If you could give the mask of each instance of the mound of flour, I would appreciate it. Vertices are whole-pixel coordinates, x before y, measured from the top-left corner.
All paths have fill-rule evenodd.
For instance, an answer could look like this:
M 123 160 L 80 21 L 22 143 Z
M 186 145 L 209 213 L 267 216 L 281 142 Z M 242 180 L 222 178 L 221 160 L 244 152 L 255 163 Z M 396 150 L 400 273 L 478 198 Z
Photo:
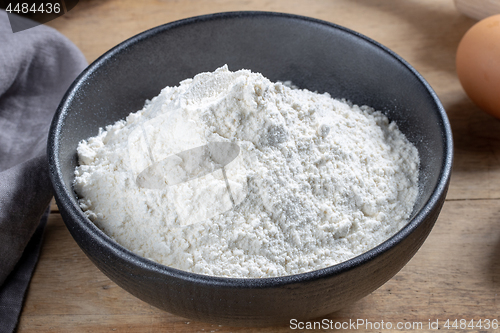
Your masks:
M 352 258 L 376 246 L 393 235 L 407 223 L 417 197 L 419 160 L 417 150 L 383 114 L 365 106 L 359 106 L 333 99 L 329 95 L 291 88 L 284 84 L 271 82 L 260 74 L 244 70 L 232 72 L 225 66 L 213 72 L 201 74 L 183 81 L 176 87 L 166 87 L 141 110 L 101 130 L 97 136 L 81 142 L 78 147 L 79 165 L 75 171 L 74 187 L 80 199 L 80 206 L 88 217 L 109 236 L 135 253 L 165 265 L 192 272 L 216 276 L 257 278 L 296 274 L 330 266 Z M 208 172 L 189 175 L 180 166 L 186 150 L 194 153 L 211 142 L 228 142 L 227 147 L 240 147 L 236 158 L 215 167 Z M 182 176 L 178 182 L 164 183 L 161 173 L 154 182 L 158 187 L 144 186 L 137 180 L 152 165 L 158 166 L 155 172 Z

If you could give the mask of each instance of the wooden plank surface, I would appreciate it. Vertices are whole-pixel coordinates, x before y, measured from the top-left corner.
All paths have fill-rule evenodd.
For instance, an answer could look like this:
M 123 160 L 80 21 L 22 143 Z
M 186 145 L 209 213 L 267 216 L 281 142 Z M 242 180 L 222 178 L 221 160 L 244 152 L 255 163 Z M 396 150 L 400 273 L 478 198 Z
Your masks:
M 345 26 L 375 39 L 398 53 L 418 70 L 436 91 L 448 113 L 454 134 L 455 156 L 452 180 L 446 202 L 434 229 L 421 249 L 404 269 L 378 290 L 355 304 L 326 318 L 341 323 L 361 319 L 377 323 L 423 323 L 405 331 L 430 331 L 429 323 L 438 320 L 441 330 L 446 320 L 499 319 L 500 261 L 500 122 L 475 107 L 464 94 L 456 76 L 454 62 L 456 48 L 461 37 L 476 22 L 457 12 L 451 0 L 334 0 L 292 1 L 278 0 L 232 1 L 226 0 L 210 1 L 190 0 L 186 1 L 82 0 L 71 12 L 49 23 L 75 43 L 83 52 L 90 62 L 118 43 L 149 28 L 182 18 L 215 12 L 239 10 L 264 10 L 294 13 L 318 18 Z M 228 327 L 190 321 L 156 309 L 130 295 L 108 279 L 88 260 L 70 236 L 58 212 L 57 207 L 53 205 L 40 258 L 26 300 L 17 332 L 290 332 L 291 327 L 278 327 L 261 329 Z M 366 331 L 365 327 L 354 329 L 347 331 Z

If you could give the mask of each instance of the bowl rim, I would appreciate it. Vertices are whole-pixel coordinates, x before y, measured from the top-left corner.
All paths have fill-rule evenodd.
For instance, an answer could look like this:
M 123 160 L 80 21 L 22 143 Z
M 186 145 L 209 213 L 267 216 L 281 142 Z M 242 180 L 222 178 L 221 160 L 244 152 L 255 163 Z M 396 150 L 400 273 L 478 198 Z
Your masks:
M 84 70 L 69 87 L 57 109 L 50 127 L 47 145 L 47 154 L 49 166 L 49 172 L 58 204 L 62 204 L 66 209 L 68 214 L 86 233 L 91 235 L 93 241 L 110 250 L 121 260 L 146 270 L 152 274 L 156 273 L 198 284 L 217 287 L 240 288 L 269 288 L 288 285 L 300 282 L 308 282 L 333 276 L 356 268 L 372 260 L 383 253 L 388 251 L 408 237 L 425 219 L 430 212 L 439 205 L 441 196 L 446 194 L 451 174 L 453 155 L 453 143 L 451 127 L 445 110 L 433 89 L 422 76 L 407 62 L 393 51 L 372 39 L 348 28 L 326 21 L 300 15 L 267 11 L 230 11 L 191 17 L 167 23 L 142 32 L 120 43 L 99 57 Z M 396 60 L 414 75 L 426 90 L 437 107 L 444 144 L 444 157 L 437 183 L 429 198 L 411 220 L 400 230 L 390 238 L 373 248 L 359 255 L 341 263 L 312 271 L 291 275 L 257 278 L 240 278 L 213 276 L 185 271 L 164 265 L 138 255 L 119 244 L 109 237 L 84 215 L 77 202 L 71 195 L 72 190 L 65 186 L 59 160 L 59 136 L 67 114 L 67 110 L 73 98 L 78 92 L 79 88 L 92 74 L 98 68 L 123 50 L 130 46 L 159 33 L 199 22 L 229 19 L 246 18 L 251 17 L 275 17 L 303 21 L 342 31 L 373 45 Z

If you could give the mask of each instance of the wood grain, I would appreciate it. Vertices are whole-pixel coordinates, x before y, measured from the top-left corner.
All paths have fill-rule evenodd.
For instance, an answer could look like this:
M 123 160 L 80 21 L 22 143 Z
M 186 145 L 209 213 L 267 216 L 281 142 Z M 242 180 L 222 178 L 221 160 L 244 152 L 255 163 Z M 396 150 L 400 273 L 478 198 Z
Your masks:
M 399 1 L 384 0 L 234 1 L 184 1 L 82 0 L 71 12 L 49 23 L 75 43 L 83 52 L 90 62 L 118 43 L 149 28 L 172 21 L 196 15 L 233 10 L 257 10 L 276 11 L 306 15 L 342 25 L 366 35 L 389 47 L 413 65 L 433 87 L 446 109 L 453 129 L 455 148 L 454 170 L 447 200 L 435 227 L 421 249 L 404 269 L 378 290 L 355 304 L 326 318 L 335 322 L 363 319 L 373 322 L 422 322 L 422 331 L 429 331 L 428 322 L 439 320 L 441 327 L 446 319 L 494 319 L 499 314 L 500 262 L 500 122 L 480 110 L 470 102 L 462 90 L 455 73 L 454 56 L 460 37 L 476 22 L 460 14 L 449 0 L 421 0 Z M 105 277 L 85 256 L 70 236 L 56 208 L 53 204 L 42 251 L 26 300 L 17 332 L 289 332 L 289 326 L 261 329 L 226 327 L 187 320 L 156 309 L 130 295 Z M 350 329 L 345 331 L 370 331 Z

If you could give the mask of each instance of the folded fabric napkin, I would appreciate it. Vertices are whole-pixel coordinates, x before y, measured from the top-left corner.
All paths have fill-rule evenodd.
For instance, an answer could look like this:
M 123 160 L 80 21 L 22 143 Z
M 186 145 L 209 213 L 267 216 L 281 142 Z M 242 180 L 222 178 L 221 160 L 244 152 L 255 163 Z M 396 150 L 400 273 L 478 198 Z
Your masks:
M 48 175 L 47 161 L 45 154 L 48 131 L 52 117 L 60 101 L 70 84 L 88 64 L 81 52 L 69 40 L 53 29 L 42 25 L 16 33 L 12 32 L 6 12 L 0 9 L 0 332 L 13 332 L 16 327 L 27 287 L 37 260 L 48 212 L 48 205 L 52 196 L 52 189 Z M 27 20 L 18 16 L 17 20 Z

